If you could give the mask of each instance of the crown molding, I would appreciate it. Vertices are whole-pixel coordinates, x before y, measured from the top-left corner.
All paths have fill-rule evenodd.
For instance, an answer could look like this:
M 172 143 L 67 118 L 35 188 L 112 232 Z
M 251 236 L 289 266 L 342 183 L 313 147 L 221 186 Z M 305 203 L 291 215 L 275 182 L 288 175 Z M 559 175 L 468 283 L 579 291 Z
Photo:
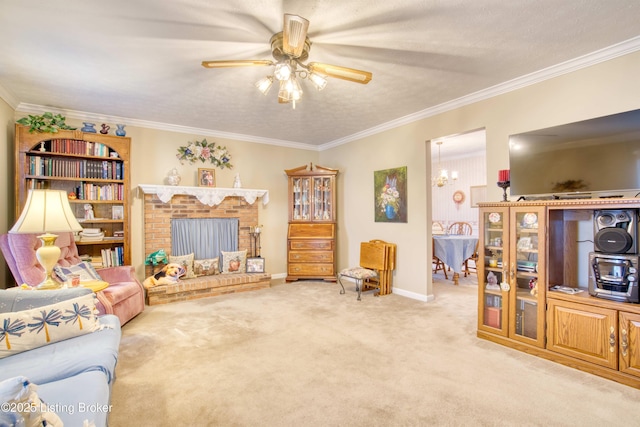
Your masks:
M 121 123 L 126 125 L 151 129 L 181 133 L 195 134 L 210 137 L 229 139 L 289 148 L 318 151 L 318 146 L 290 141 L 259 137 L 248 135 L 225 132 L 202 128 L 190 127 L 166 123 L 156 122 L 130 118 L 74 110 L 62 109 L 54 107 L 24 103 L 20 103 L 14 108 L 17 112 L 29 114 L 41 114 L 45 112 L 50 112 L 63 115 L 68 118 L 78 119 L 82 121 L 97 122 Z
M 628 40 L 582 56 L 517 78 L 435 106 L 400 118 L 319 146 L 319 151 L 322 151 L 395 128 L 465 106 L 526 87 L 566 74 L 632 53 L 640 50 L 640 36 Z
M 465 106 L 532 85 L 638 51 L 640 47 L 640 36 L 628 40 L 582 56 L 473 93 L 393 120 L 353 134 L 317 146 L 299 142 L 267 138 L 171 124 L 72 110 L 62 109 L 18 102 L 14 96 L 0 85 L 0 96 L 13 108 L 18 112 L 42 114 L 47 111 L 56 112 L 71 118 L 87 121 L 121 123 L 138 127 L 183 133 L 188 133 L 282 147 L 315 151 L 323 151 L 370 136 Z
M 12 109 L 16 110 L 19 104 L 19 102 L 5 87 L 0 84 L 0 98 L 2 98 Z

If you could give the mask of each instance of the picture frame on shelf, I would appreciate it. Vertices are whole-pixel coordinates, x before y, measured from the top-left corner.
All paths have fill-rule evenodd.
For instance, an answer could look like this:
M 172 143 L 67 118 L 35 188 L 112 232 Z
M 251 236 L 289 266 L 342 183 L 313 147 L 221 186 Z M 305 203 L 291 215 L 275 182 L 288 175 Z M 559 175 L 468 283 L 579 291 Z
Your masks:
M 123 220 L 124 218 L 124 206 L 120 205 L 116 206 L 112 206 L 112 219 L 115 220 Z
M 265 259 L 260 257 L 249 257 L 246 261 L 246 273 L 265 273 Z
M 215 187 L 215 168 L 198 168 L 198 173 L 197 177 L 198 181 L 198 186 L 207 187 Z

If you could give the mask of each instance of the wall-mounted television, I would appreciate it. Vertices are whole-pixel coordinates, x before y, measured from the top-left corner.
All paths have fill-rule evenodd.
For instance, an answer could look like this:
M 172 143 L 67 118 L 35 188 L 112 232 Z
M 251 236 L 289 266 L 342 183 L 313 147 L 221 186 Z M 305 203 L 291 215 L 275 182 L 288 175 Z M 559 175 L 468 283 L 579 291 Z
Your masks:
M 550 198 L 635 197 L 640 191 L 640 109 L 626 112 L 553 127 L 516 134 L 509 137 L 510 157 L 510 191 L 512 198 L 517 196 Z

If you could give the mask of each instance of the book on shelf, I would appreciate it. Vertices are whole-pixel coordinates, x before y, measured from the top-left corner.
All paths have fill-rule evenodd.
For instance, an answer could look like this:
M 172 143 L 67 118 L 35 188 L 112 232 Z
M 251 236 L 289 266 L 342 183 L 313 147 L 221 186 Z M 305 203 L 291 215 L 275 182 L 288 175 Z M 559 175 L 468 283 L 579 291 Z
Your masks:
M 120 266 L 124 265 L 124 254 L 123 247 L 115 247 L 113 248 L 106 248 L 101 250 L 102 260 L 102 267 L 109 267 Z

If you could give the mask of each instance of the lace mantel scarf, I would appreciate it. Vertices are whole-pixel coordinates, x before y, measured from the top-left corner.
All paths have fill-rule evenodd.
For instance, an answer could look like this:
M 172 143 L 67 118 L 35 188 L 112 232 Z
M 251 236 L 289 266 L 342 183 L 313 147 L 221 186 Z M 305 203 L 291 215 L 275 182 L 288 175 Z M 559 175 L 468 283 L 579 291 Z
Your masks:
M 155 185 L 140 185 L 141 190 L 147 194 L 156 194 L 159 199 L 164 203 L 169 202 L 174 195 L 190 195 L 196 197 L 201 203 L 211 207 L 219 204 L 227 197 L 243 197 L 247 203 L 253 204 L 258 197 L 262 197 L 263 206 L 267 204 L 269 200 L 269 195 L 268 190 L 235 188 L 217 188 L 197 187 L 177 186 Z

